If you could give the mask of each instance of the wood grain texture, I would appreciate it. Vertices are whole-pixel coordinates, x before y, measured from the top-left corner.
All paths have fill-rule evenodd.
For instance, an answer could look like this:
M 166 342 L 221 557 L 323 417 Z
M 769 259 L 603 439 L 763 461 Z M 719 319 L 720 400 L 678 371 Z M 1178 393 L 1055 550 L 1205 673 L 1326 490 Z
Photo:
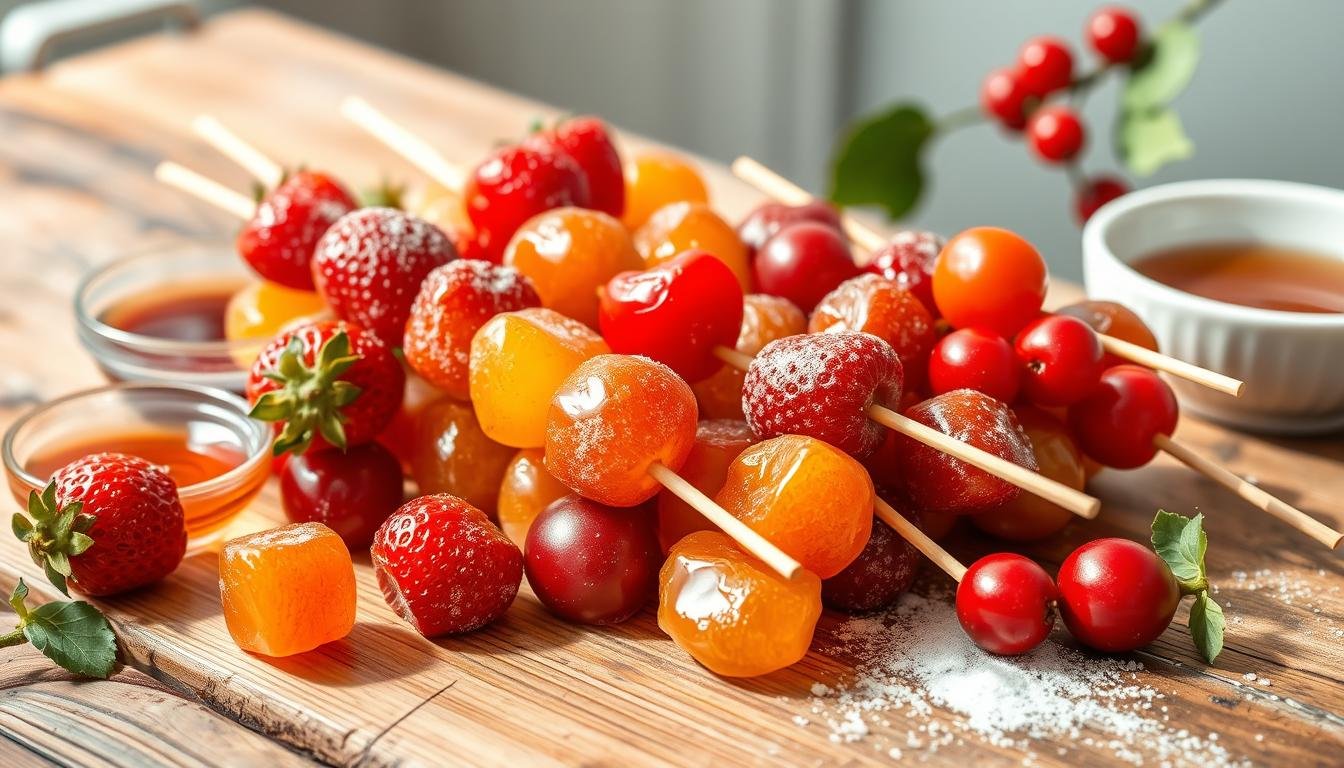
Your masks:
M 605 631 L 575 627 L 550 618 L 526 589 L 505 619 L 488 630 L 460 638 L 426 641 L 398 620 L 379 596 L 366 557 L 358 560 L 359 620 L 350 637 L 299 657 L 274 661 L 242 653 L 230 642 L 219 613 L 216 559 L 210 554 L 193 557 L 159 587 L 100 603 L 114 622 L 127 664 L 194 693 L 218 712 L 321 759 L 342 765 L 661 764 L 863 765 L 890 762 L 867 743 L 832 744 L 824 727 L 795 725 L 792 718 L 809 714 L 811 684 L 847 680 L 852 660 L 814 653 L 792 669 L 749 682 L 719 680 L 695 665 L 658 630 L 650 612 Z M 389 174 L 414 179 L 413 171 L 336 116 L 336 105 L 349 92 L 363 95 L 437 143 L 450 160 L 470 164 L 502 137 L 518 136 L 533 117 L 557 111 L 259 11 L 221 17 L 194 36 L 149 38 L 58 64 L 41 77 L 0 81 L 0 192 L 0 234 L 7 244 L 0 316 L 0 427 L 31 401 L 98 383 L 97 374 L 76 345 L 68 308 L 74 281 L 90 264 L 155 244 L 231 236 L 234 221 L 154 185 L 148 172 L 160 157 L 176 158 L 243 189 L 244 173 L 190 139 L 188 121 L 208 111 L 278 158 L 320 166 L 363 185 Z M 1111 534 L 1144 540 L 1155 508 L 1207 514 L 1212 540 L 1208 564 L 1231 623 L 1225 654 L 1212 669 L 1195 659 L 1182 614 L 1143 655 L 1142 681 L 1166 692 L 1172 713 L 1196 733 L 1218 732 L 1229 753 L 1272 764 L 1331 764 L 1344 748 L 1344 641 L 1327 630 L 1344 627 L 1340 560 L 1164 457 L 1139 471 L 1101 474 L 1091 489 L 1105 502 L 1101 515 L 1027 551 L 1051 567 L 1082 541 Z M 1344 451 L 1340 438 L 1282 441 L 1249 437 L 1186 418 L 1177 436 L 1320 518 L 1340 525 Z M 1018 765 L 1023 754 L 970 739 L 921 757 L 937 764 Z M 760 199 L 716 165 L 705 164 L 716 207 L 734 220 Z M 1104 745 L 1062 739 L 1036 745 L 1037 763 L 1070 764 L 1114 759 Z M 37 589 L 42 579 L 15 541 L 0 540 L 0 588 L 23 576 Z M 267 526 L 281 519 L 273 487 L 236 524 L 239 531 Z M 992 542 L 968 537 L 952 542 L 955 553 L 968 560 L 993 548 Z M 1249 588 L 1280 579 L 1311 595 L 1288 602 L 1276 586 Z M 1273 679 L 1272 690 L 1238 684 L 1247 671 Z M 818 633 L 826 639 L 839 619 L 827 615 Z M 944 578 L 928 568 L 920 590 Z M 11 664 L 19 651 L 6 650 L 0 664 Z

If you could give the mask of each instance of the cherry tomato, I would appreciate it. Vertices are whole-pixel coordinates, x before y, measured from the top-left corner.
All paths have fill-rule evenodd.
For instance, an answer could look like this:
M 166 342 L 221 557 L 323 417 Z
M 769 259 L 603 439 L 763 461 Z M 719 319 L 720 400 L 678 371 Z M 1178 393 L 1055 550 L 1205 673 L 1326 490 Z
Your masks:
M 1048 277 L 1045 262 L 1035 248 L 1019 235 L 1004 229 L 989 227 L 976 227 L 965 231 L 950 239 L 935 263 L 933 278 L 933 294 L 941 315 L 955 328 L 980 326 L 1009 338 L 1039 314 L 1046 293 Z
M 1009 553 L 998 553 L 985 556 L 972 564 L 958 586 L 956 597 L 957 616 L 968 636 L 982 649 L 998 655 L 1019 655 L 1031 651 L 1048 636 L 1054 621 L 1053 605 L 1058 598 L 1058 590 L 1048 574 L 1035 562 L 1020 555 Z
M 1034 404 L 1047 407 L 1068 406 L 1089 394 L 1096 385 L 1103 371 L 1103 350 L 1096 332 L 1080 319 L 1065 315 L 1047 315 L 1030 323 L 1017 335 L 1014 351 L 1022 368 L 1023 388 L 1028 399 Z
M 1040 473 L 1051 479 L 1080 491 L 1085 486 L 1085 471 L 1082 455 L 1066 425 L 1059 419 L 1044 410 L 1030 406 L 1021 406 L 1013 410 L 1030 442 Z M 1039 540 L 1053 535 L 1067 526 L 1074 518 L 1073 513 L 1034 494 L 1024 493 L 1002 505 L 971 517 L 971 521 L 979 530 L 1002 539 L 1022 542 Z
M 1056 311 L 1056 314 L 1076 317 L 1086 323 L 1098 333 L 1122 340 L 1155 351 L 1159 350 L 1157 339 L 1140 317 L 1131 310 L 1117 302 L 1088 300 L 1069 305 Z M 1123 359 L 1107 353 L 1103 358 L 1103 366 L 1108 368 L 1127 363 Z
M 367 548 L 380 525 L 401 505 L 403 498 L 403 482 L 400 462 L 381 444 L 374 442 L 350 447 L 344 452 L 334 449 L 315 450 L 291 456 L 279 472 L 282 509 L 292 522 L 320 522 L 335 531 L 351 549 Z
M 1085 31 L 1088 43 L 1100 56 L 1109 62 L 1118 64 L 1129 63 L 1139 51 L 1140 29 L 1138 21 L 1130 10 L 1114 6 L 1106 6 L 1096 10 L 1088 20 Z
M 1019 53 L 1018 66 L 1021 75 L 1023 86 L 1027 93 L 1038 98 L 1042 98 L 1069 85 L 1071 81 L 1073 64 L 1072 55 L 1066 43 L 1058 38 L 1050 36 L 1039 36 L 1028 41 Z
M 834 205 L 824 201 L 814 201 L 802 205 L 792 206 L 777 202 L 766 202 L 749 213 L 736 228 L 741 242 L 747 246 L 752 257 L 772 237 L 783 229 L 796 223 L 811 222 L 822 224 L 830 227 L 839 233 L 843 233 L 840 214 Z
M 766 242 L 758 252 L 753 264 L 757 287 L 762 292 L 787 298 L 806 312 L 810 311 L 824 296 L 844 281 L 859 274 L 859 268 L 854 264 L 848 241 L 830 226 L 811 222 L 804 222 L 787 227 Z
M 599 326 L 613 353 L 642 354 L 667 365 L 688 381 L 697 381 L 714 373 L 723 364 L 712 354 L 715 347 L 734 348 L 743 318 L 743 293 L 736 278 L 728 267 L 707 251 L 686 251 L 671 260 L 642 272 L 627 272 L 615 275 L 600 293 Z
M 1170 623 L 1181 597 L 1179 585 L 1165 562 L 1146 546 L 1126 539 L 1104 538 L 1085 543 L 1066 558 L 1058 572 L 1059 608 L 1066 627 L 1078 641 L 1096 650 L 1113 653 L 1126 652 L 1148 645 L 1160 635 Z
M 1153 441 L 1157 435 L 1169 435 L 1174 432 L 1179 414 L 1176 398 L 1166 383 L 1154 371 L 1134 365 L 1121 365 L 1106 370 L 1091 393 L 1069 409 L 1069 423 L 1084 453 L 1105 466 L 1123 469 L 1139 467 L 1151 460 L 1157 451 Z
M 936 320 L 940 316 L 932 292 L 932 275 L 936 258 L 946 242 L 941 236 L 931 232 L 915 230 L 903 230 L 895 233 L 884 247 L 874 253 L 865 270 L 882 276 L 895 282 L 913 293 L 925 306 Z
M 938 395 L 962 388 L 973 389 L 1009 404 L 1017 397 L 1021 380 L 1020 367 L 1012 346 L 1006 339 L 994 332 L 980 328 L 963 328 L 946 335 L 934 346 L 929 363 L 929 381 L 931 394 Z

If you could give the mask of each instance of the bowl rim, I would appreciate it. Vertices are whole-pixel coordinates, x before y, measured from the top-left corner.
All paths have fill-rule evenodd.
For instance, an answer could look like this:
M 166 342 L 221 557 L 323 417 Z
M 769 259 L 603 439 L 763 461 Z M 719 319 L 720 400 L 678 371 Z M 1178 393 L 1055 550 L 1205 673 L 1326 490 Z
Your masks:
M 263 464 L 271 458 L 271 435 L 266 425 L 250 417 L 247 402 L 237 395 L 219 388 L 187 384 L 135 381 L 112 384 L 75 391 L 33 406 L 11 423 L 0 442 L 0 452 L 6 472 L 28 485 L 43 489 L 50 481 L 32 474 L 19 464 L 14 454 L 14 442 L 19 431 L 36 417 L 53 409 L 82 399 L 114 393 L 147 390 L 174 390 L 191 395 L 200 403 L 212 403 L 233 409 L 250 425 L 258 438 L 258 449 L 252 452 L 237 466 L 217 476 L 194 484 L 178 487 L 179 498 L 184 499 L 208 495 L 219 490 L 239 486 Z
M 1261 179 L 1206 179 L 1167 183 L 1131 192 L 1105 204 L 1085 223 L 1083 234 L 1083 251 L 1085 263 L 1091 258 L 1102 258 L 1123 271 L 1127 278 L 1141 286 L 1148 292 L 1171 302 L 1180 302 L 1223 321 L 1253 322 L 1258 325 L 1282 328 L 1344 329 L 1344 313 L 1308 313 L 1249 307 L 1199 296 L 1167 285 L 1145 275 L 1114 254 L 1106 243 L 1106 235 L 1117 220 L 1138 210 L 1169 201 L 1200 198 L 1304 200 L 1335 206 L 1344 217 L 1344 190 L 1297 182 Z

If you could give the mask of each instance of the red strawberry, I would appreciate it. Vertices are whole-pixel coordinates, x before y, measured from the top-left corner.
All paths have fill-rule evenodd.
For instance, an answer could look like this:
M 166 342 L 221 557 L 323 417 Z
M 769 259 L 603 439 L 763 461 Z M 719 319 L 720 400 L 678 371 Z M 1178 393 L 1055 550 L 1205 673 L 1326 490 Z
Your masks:
M 586 174 L 590 196 L 589 207 L 621 219 L 625 206 L 625 181 L 622 161 L 603 121 L 595 117 L 576 117 L 561 121 L 555 128 L 537 133 L 524 142 L 526 146 L 551 149 L 569 155 Z
M 582 168 L 566 154 L 527 146 L 514 146 L 499 150 L 476 168 L 463 191 L 467 213 L 477 231 L 477 236 L 486 251 L 487 260 L 500 263 L 505 248 L 517 229 L 534 215 L 562 206 L 588 207 L 590 200 L 588 181 Z
M 457 252 L 448 236 L 431 223 L 393 208 L 363 208 L 347 214 L 330 227 L 317 244 L 312 263 L 313 276 L 318 290 L 337 317 L 361 325 L 391 346 L 399 345 L 412 303 L 425 276 L 436 267 L 457 258 Z
M 32 520 L 16 513 L 12 528 L 27 545 L 34 561 L 45 568 L 48 579 L 65 594 L 67 579 L 78 591 L 95 596 L 113 595 L 155 582 L 174 572 L 184 555 L 188 538 L 176 485 L 164 469 L 137 457 L 114 453 L 101 453 L 83 457 L 58 470 L 43 493 L 30 492 L 27 509 Z
M 426 637 L 473 631 L 499 618 L 512 603 L 520 586 L 523 571 L 521 550 L 478 509 L 453 495 L 441 494 L 419 497 L 408 502 L 383 523 L 375 535 L 371 550 L 372 561 L 380 588 L 389 606 Z
M 274 448 L 276 455 L 288 451 L 302 453 L 311 446 L 331 445 L 338 448 L 370 442 L 387 426 L 399 409 L 405 390 L 405 371 L 387 346 L 374 335 L 353 324 L 340 321 L 321 321 L 302 324 L 277 336 L 266 345 L 251 368 L 246 393 L 253 406 L 251 417 L 277 423 L 279 433 Z
M 237 239 L 237 247 L 244 260 L 261 276 L 270 281 L 299 290 L 313 290 L 314 283 L 310 264 L 316 243 L 332 224 L 358 205 L 349 192 L 330 176 L 318 172 L 300 171 L 291 176 L 261 200 L 253 216 L 244 226 Z

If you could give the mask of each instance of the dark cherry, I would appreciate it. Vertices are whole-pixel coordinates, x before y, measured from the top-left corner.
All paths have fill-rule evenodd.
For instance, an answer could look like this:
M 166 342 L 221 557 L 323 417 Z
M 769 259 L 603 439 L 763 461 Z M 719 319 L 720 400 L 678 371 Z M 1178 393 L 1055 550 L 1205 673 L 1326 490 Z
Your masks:
M 823 201 L 816 201 L 794 206 L 776 202 L 766 202 L 749 213 L 738 226 L 737 233 L 752 256 L 773 236 L 788 226 L 804 222 L 813 222 L 827 226 L 839 233 L 843 232 L 840 214 L 834 205 Z
M 822 600 L 828 607 L 848 612 L 865 612 L 889 606 L 910 588 L 917 574 L 922 558 L 917 549 L 880 520 L 874 517 L 869 541 L 854 561 L 842 571 L 822 583 Z M 905 516 L 918 526 L 920 522 L 918 516 L 898 507 Z
M 849 243 L 844 236 L 828 225 L 811 222 L 803 222 L 787 227 L 764 243 L 753 262 L 756 284 L 761 292 L 786 298 L 808 313 L 828 293 L 846 280 L 859 274 L 859 269 L 853 260 Z
M 977 645 L 988 652 L 1000 655 L 1018 655 L 1026 653 L 1037 647 L 1049 634 L 1054 622 L 1053 607 L 1059 597 L 1059 591 L 1049 575 L 1035 562 L 1023 556 L 1011 553 L 997 553 L 985 556 L 971 565 L 958 586 L 956 597 L 956 612 L 964 630 Z
M 374 442 L 351 447 L 345 452 L 330 448 L 310 451 L 289 458 L 279 472 L 281 500 L 285 514 L 292 522 L 320 522 L 335 531 L 351 549 L 366 548 L 380 525 L 401 505 L 403 498 L 403 478 L 399 460 L 381 444 Z
M 1128 539 L 1104 538 L 1085 543 L 1066 558 L 1058 572 L 1059 608 L 1066 627 L 1078 641 L 1096 650 L 1113 653 L 1126 652 L 1148 645 L 1160 635 L 1170 623 L 1181 598 L 1179 585 L 1166 563 L 1148 547 Z

